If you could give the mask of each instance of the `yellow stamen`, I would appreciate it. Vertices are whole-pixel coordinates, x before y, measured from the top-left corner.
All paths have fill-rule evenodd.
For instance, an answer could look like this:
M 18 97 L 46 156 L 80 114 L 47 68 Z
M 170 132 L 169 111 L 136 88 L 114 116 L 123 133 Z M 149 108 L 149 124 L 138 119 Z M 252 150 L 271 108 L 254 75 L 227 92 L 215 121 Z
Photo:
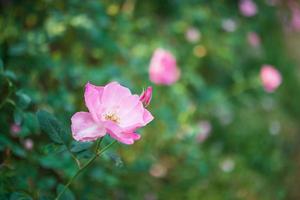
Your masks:
M 119 123 L 120 119 L 118 116 L 113 113 L 109 113 L 111 114 L 106 114 L 105 117 L 106 120 L 108 120 L 112 121 L 116 123 Z

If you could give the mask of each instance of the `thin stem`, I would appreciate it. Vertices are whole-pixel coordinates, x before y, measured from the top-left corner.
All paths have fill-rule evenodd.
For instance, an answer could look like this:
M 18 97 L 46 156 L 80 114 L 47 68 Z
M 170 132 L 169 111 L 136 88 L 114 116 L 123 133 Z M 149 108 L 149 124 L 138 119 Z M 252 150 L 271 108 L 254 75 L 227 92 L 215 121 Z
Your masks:
M 66 148 L 66 149 L 70 154 L 72 158 L 73 158 L 77 165 L 80 170 L 81 167 L 81 163 L 80 162 L 75 155 L 68 146 L 69 145 L 65 144 Z
M 80 170 L 81 166 L 81 163 L 80 162 L 73 153 L 69 150 L 68 151 L 70 152 L 71 156 L 74 160 L 79 168 Z
M 104 137 L 101 137 L 97 142 L 95 150 L 95 154 L 97 154 L 97 152 Z
M 96 157 L 97 157 L 107 150 L 109 148 L 118 141 L 115 140 L 109 144 L 99 151 L 96 155 Z
M 92 164 L 95 159 L 108 149 L 114 144 L 118 141 L 114 141 L 112 142 L 96 153 L 94 157 L 89 160 L 83 167 L 78 170 L 68 182 L 63 189 L 58 195 L 55 199 L 55 200 L 59 200 L 59 199 L 61 196 L 73 181 L 81 172 Z

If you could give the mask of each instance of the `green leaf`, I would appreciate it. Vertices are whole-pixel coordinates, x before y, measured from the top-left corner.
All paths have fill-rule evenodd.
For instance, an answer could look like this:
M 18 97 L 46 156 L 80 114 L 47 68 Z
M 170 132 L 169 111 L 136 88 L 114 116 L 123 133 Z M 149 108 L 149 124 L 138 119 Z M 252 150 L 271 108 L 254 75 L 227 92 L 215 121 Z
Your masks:
M 4 72 L 4 76 L 8 78 L 13 80 L 17 80 L 17 76 L 16 75 L 13 71 L 7 70 Z
M 18 104 L 20 108 L 25 109 L 29 106 L 31 102 L 31 98 L 27 95 L 21 92 L 17 92 L 16 94 L 18 98 Z
M 14 114 L 14 122 L 18 124 L 21 124 L 23 119 L 23 113 L 20 109 L 16 108 L 18 109 L 15 109 Z
M 43 147 L 42 148 L 43 153 L 48 154 L 55 154 L 60 153 L 67 150 L 66 147 L 66 146 L 58 144 L 52 143 L 50 144 L 48 144 Z
M 9 200 L 32 200 L 32 198 L 28 195 L 24 193 L 19 192 L 15 192 L 11 194 Z
M 19 156 L 23 158 L 26 157 L 26 151 L 23 151 L 25 150 L 18 145 L 20 144 L 17 144 L 10 140 L 6 135 L 2 134 L 0 134 L 0 151 L 6 149 L 4 148 L 9 148 L 14 154 Z
M 89 148 L 93 145 L 93 142 L 81 142 L 73 141 L 71 145 L 71 149 L 70 149 L 72 152 L 77 153 L 85 150 Z
M 33 113 L 24 113 L 24 125 L 29 129 L 31 133 L 36 133 L 39 127 L 38 125 L 38 121 L 36 117 Z
M 91 159 L 94 155 L 94 153 L 89 150 L 85 150 L 85 151 L 78 152 L 76 155 L 78 159 Z
M 41 129 L 48 134 L 48 135 L 52 141 L 59 144 L 63 144 L 67 145 L 68 141 L 67 140 L 67 134 L 64 130 L 61 124 L 53 115 L 48 112 L 41 110 L 37 112 L 37 116 L 40 126 Z
M 71 190 L 67 188 L 64 192 L 59 199 L 60 200 L 75 200 L 75 196 L 74 195 L 71 191 Z M 60 184 L 59 184 L 57 188 L 57 195 L 61 193 L 60 192 L 64 189 L 64 185 Z

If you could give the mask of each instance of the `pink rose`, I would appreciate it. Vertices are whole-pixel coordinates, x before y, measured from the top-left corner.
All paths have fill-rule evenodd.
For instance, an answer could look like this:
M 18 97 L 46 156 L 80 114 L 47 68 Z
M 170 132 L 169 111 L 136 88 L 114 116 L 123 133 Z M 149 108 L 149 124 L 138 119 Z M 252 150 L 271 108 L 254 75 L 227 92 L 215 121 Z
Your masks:
M 261 40 L 258 34 L 254 32 L 248 32 L 247 37 L 248 43 L 253 47 L 258 47 L 260 46 Z
M 256 15 L 257 11 L 257 7 L 255 3 L 251 0 L 241 0 L 239 4 L 239 7 L 241 14 L 247 17 L 251 17 L 255 15 Z
M 133 144 L 135 140 L 140 139 L 140 135 L 134 132 L 139 128 L 144 126 L 154 119 L 149 111 L 145 109 L 138 95 L 133 95 L 128 88 L 122 86 L 115 81 L 104 86 L 96 86 L 89 83 L 86 84 L 85 93 L 85 102 L 89 112 L 78 112 L 73 115 L 71 119 L 72 123 L 71 127 L 73 138 L 78 141 L 92 141 L 104 136 L 107 133 L 113 138 L 125 144 Z
M 160 49 L 156 49 L 152 57 L 150 64 L 149 70 L 150 80 L 154 83 L 156 84 L 169 85 L 173 84 L 179 79 L 180 75 L 180 71 L 177 67 L 176 60 L 174 56 L 169 52 L 163 49 L 158 48 Z
M 263 65 L 260 72 L 260 78 L 262 82 L 264 89 L 268 92 L 272 92 L 276 90 L 279 86 L 281 84 L 282 80 L 280 72 L 271 65 Z

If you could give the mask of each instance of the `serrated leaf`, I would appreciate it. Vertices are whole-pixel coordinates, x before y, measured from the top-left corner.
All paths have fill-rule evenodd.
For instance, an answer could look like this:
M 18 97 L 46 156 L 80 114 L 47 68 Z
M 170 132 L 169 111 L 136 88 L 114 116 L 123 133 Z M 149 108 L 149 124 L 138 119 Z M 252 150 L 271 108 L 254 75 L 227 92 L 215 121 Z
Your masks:
M 32 200 L 32 198 L 28 195 L 24 193 L 19 192 L 15 192 L 11 194 L 9 200 Z
M 81 142 L 73 141 L 71 145 L 71 152 L 77 153 L 85 150 L 90 148 L 93 144 L 93 142 Z
M 67 134 L 64 130 L 61 124 L 53 115 L 48 112 L 40 110 L 40 111 L 37 112 L 37 116 L 40 126 L 41 129 L 48 134 L 48 135 L 53 142 L 60 144 L 67 144 Z
M 74 195 L 68 187 L 60 197 L 59 200 L 75 200 L 75 196 Z M 57 188 L 57 195 L 60 194 L 61 190 L 62 192 L 64 188 L 64 186 L 65 185 L 59 184 Z
M 53 143 L 45 145 L 42 149 L 43 153 L 48 154 L 56 154 L 67 150 L 66 147 L 66 146 L 58 144 Z

